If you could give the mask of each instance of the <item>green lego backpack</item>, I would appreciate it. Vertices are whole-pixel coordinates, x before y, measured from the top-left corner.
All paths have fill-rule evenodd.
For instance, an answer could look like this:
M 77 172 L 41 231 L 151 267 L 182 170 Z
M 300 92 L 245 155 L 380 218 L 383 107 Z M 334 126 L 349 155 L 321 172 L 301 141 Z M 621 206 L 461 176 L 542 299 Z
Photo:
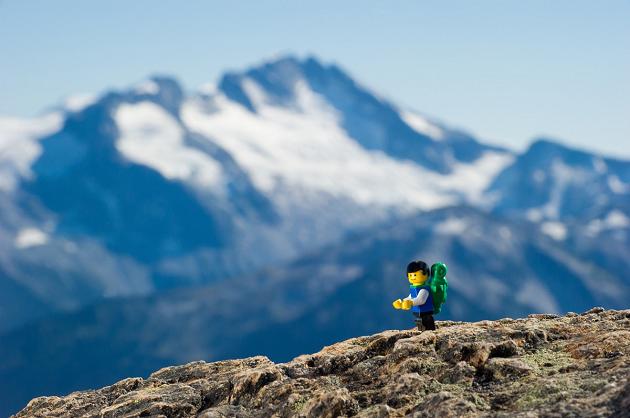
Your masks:
M 433 296 L 434 314 L 438 314 L 440 312 L 442 304 L 447 300 L 447 294 L 448 284 L 446 279 L 447 267 L 444 263 L 439 262 L 431 265 L 431 279 L 430 288 Z

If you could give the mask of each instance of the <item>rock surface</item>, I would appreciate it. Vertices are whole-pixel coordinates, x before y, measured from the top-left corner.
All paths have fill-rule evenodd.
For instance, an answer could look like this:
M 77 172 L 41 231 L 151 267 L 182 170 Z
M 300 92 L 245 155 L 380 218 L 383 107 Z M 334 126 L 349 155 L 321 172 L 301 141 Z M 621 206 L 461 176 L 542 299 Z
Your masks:
M 129 378 L 99 390 L 76 392 L 64 397 L 42 397 L 34 399 L 14 417 L 137 417 L 220 417 L 297 416 L 336 417 L 340 416 L 385 417 L 411 416 L 428 417 L 519 416 L 523 417 L 546 416 L 628 416 L 630 409 L 630 310 L 617 311 L 594 308 L 580 315 L 571 313 L 561 317 L 553 315 L 532 315 L 523 319 L 505 319 L 472 323 L 438 322 L 438 330 L 421 332 L 416 330 L 388 331 L 366 337 L 355 338 L 326 347 L 317 353 L 298 357 L 287 363 L 275 364 L 264 356 L 208 363 L 202 361 L 161 369 L 145 379 Z

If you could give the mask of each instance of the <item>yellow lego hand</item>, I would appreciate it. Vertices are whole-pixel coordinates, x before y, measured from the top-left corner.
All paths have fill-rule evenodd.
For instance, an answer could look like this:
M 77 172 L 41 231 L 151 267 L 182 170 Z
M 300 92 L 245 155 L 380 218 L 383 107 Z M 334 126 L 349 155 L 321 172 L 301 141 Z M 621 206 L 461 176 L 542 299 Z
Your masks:
M 396 299 L 392 304 L 395 309 L 401 309 L 403 304 L 403 301 L 400 299 Z
M 402 309 L 407 310 L 411 309 L 413 305 L 413 303 L 411 300 L 407 299 L 402 301 Z

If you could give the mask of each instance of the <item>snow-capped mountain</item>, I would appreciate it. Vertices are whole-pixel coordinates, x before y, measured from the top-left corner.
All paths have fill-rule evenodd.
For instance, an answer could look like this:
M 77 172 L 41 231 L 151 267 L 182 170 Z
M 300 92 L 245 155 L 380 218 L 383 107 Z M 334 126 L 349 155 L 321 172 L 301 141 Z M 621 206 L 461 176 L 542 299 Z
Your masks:
M 171 78 L 155 77 L 122 91 L 108 92 L 97 98 L 75 100 L 34 121 L 0 120 L 1 202 L 5 209 L 0 215 L 2 256 L 2 285 L 21 295 L 19 304 L 10 296 L 1 309 L 0 329 L 8 329 L 51 310 L 72 309 L 100 298 L 149 293 L 167 287 L 204 283 L 287 261 L 323 245 L 336 242 L 348 232 L 403 214 L 466 202 L 481 202 L 483 191 L 501 169 L 515 158 L 509 151 L 479 144 L 474 138 L 435 123 L 418 114 L 399 108 L 359 85 L 335 65 L 325 65 L 312 58 L 302 60 L 288 57 L 239 73 L 228 73 L 213 87 L 188 94 Z M 22 315 L 18 306 L 25 303 L 38 307 Z
M 488 190 L 488 194 L 496 196 L 495 212 L 528 219 L 533 221 L 570 222 L 577 221 L 582 222 L 611 217 L 619 219 L 630 214 L 630 164 L 626 161 L 594 155 L 583 151 L 571 149 L 549 140 L 539 139 L 534 142 L 524 154 L 518 156 L 514 162 L 496 177 Z
M 540 139 L 536 141 L 497 176 L 485 193 L 493 204 L 493 213 L 516 219 L 527 219 L 540 231 L 561 243 L 570 252 L 587 260 L 596 260 L 602 267 L 612 271 L 624 272 L 628 267 L 630 248 L 630 162 L 606 157 L 569 148 L 551 140 Z

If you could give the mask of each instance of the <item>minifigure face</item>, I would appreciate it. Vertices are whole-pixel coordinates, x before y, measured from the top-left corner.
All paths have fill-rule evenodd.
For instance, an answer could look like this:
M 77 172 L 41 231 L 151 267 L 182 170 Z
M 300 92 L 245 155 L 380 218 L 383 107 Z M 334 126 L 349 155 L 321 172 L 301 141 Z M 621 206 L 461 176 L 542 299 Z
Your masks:
M 421 271 L 419 271 L 415 272 L 407 273 L 409 282 L 413 285 L 422 285 L 428 279 L 428 275 Z

